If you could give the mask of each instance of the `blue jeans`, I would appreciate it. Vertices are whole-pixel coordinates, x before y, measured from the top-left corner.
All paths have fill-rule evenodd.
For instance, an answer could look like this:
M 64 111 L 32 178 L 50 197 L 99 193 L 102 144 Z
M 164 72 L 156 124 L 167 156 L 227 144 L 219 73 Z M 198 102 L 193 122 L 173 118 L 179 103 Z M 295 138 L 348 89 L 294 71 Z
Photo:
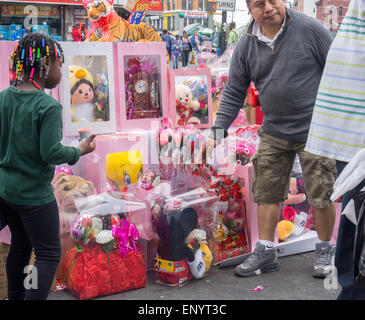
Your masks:
M 177 55 L 173 55 L 173 60 L 172 58 L 173 62 L 173 69 L 178 69 L 179 67 L 178 58 L 180 57 Z
M 335 266 L 337 269 L 338 281 L 341 286 L 341 291 L 337 299 L 340 300 L 365 300 L 365 287 L 357 285 L 353 282 L 354 276 L 354 269 L 353 256 L 356 227 L 345 215 L 341 215 L 336 246 L 335 261 Z M 342 210 L 344 209 L 355 193 L 361 190 L 365 185 L 365 178 L 359 185 L 342 196 Z M 347 164 L 348 162 L 336 161 L 336 165 L 338 174 L 339 176 Z

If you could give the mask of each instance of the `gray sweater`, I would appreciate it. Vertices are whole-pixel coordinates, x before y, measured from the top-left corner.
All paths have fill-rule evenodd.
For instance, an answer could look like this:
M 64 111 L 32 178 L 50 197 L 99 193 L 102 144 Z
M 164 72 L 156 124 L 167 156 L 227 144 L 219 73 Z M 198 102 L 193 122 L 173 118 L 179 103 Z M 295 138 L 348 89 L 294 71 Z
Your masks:
M 220 139 L 217 129 L 224 129 L 224 135 L 237 116 L 240 109 L 243 105 L 249 86 L 252 80 L 258 90 L 262 109 L 265 115 L 262 127 L 265 132 L 276 137 L 291 141 L 306 141 L 310 125 L 312 114 L 319 85 L 326 60 L 327 54 L 333 38 L 319 21 L 293 10 L 287 9 L 287 21 L 283 31 L 276 40 L 274 50 L 252 35 L 253 22 L 249 27 L 247 33 L 241 38 L 234 51 L 230 68 L 228 81 L 222 97 L 216 121 L 211 133 Z

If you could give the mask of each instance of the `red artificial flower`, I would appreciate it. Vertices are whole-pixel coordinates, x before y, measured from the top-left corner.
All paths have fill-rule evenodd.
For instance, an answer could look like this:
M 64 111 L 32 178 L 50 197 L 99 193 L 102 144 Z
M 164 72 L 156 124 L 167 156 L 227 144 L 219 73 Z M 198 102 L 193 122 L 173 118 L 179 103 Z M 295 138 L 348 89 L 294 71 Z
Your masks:
M 219 189 L 219 193 L 222 194 L 226 194 L 227 192 L 226 188 L 222 187 L 220 188 Z
M 237 201 L 238 200 L 242 198 L 242 194 L 240 192 L 236 192 L 234 197 Z
M 235 193 L 235 190 L 231 188 L 230 190 L 229 188 L 228 194 L 230 197 L 234 197 Z
M 226 178 L 225 180 L 224 178 L 224 184 L 227 185 L 231 185 L 231 181 L 232 182 L 230 178 Z
M 227 195 L 225 194 L 224 194 L 220 197 L 220 201 L 223 202 L 227 201 L 228 199 Z

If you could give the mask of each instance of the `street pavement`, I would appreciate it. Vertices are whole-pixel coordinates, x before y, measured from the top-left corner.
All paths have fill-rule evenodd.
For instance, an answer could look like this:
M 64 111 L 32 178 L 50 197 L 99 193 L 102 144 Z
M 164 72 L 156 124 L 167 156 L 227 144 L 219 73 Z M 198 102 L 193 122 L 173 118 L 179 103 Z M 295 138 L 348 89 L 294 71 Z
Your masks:
M 146 287 L 114 295 L 96 298 L 95 300 L 212 300 L 335 300 L 340 290 L 337 284 L 333 281 L 321 279 L 316 279 L 312 277 L 312 270 L 314 259 L 314 251 L 300 254 L 279 258 L 280 266 L 280 270 L 276 272 L 263 274 L 259 276 L 247 278 L 236 277 L 233 272 L 234 267 L 221 268 L 213 267 L 210 271 L 209 275 L 201 280 L 192 280 L 182 287 L 170 287 L 159 284 L 155 282 L 156 276 L 156 272 L 149 272 L 148 279 Z M 66 291 L 50 292 L 48 300 L 75 300 L 76 298 Z M 252 291 L 260 285 L 263 289 L 256 291 Z

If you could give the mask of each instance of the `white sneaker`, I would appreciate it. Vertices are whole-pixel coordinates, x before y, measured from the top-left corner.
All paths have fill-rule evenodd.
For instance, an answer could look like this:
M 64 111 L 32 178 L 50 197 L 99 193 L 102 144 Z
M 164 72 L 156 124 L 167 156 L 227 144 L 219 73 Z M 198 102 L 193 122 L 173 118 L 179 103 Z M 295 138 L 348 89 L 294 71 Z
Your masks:
M 202 250 L 200 249 L 198 249 L 195 254 L 195 258 L 194 261 L 190 262 L 188 262 L 189 267 L 193 277 L 196 279 L 201 279 L 203 276 L 205 272 L 206 267 L 202 255 Z

